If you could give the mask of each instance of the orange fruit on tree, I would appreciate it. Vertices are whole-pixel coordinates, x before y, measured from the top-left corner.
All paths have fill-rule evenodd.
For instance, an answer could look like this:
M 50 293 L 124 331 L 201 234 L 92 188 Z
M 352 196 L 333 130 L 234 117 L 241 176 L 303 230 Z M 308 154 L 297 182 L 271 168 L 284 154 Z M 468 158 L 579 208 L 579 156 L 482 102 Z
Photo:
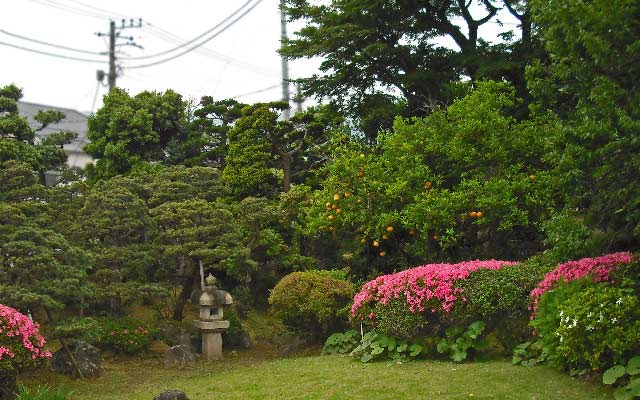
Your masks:
M 362 238 L 360 241 L 360 243 L 364 245 L 365 243 L 366 245 L 366 239 Z
M 334 203 L 331 207 L 331 209 L 335 209 L 334 210 L 338 208 L 339 207 L 335 204 Z
M 387 226 L 386 229 L 386 231 L 390 233 L 394 231 L 394 227 L 392 226 Z
M 432 186 L 432 185 L 431 181 L 426 181 L 424 184 L 424 185 L 426 189 L 430 189 Z
M 376 239 L 373 243 L 374 248 L 375 247 L 378 247 L 379 245 L 379 243 Z
M 335 217 L 334 215 L 330 215 L 326 218 L 328 218 L 328 220 L 332 220 L 336 218 Z
M 434 234 L 436 235 L 433 235 L 433 239 L 436 241 L 437 241 L 441 238 L 440 237 L 438 234 Z
M 476 214 L 477 218 L 481 218 L 483 217 L 483 213 L 482 211 L 478 211 Z
M 344 195 L 345 198 L 349 198 L 353 195 L 349 192 L 345 192 Z
M 534 176 L 536 175 L 530 175 L 529 178 L 531 181 L 534 181 L 536 177 Z
M 339 201 L 340 199 L 340 195 L 338 194 L 334 194 L 333 199 L 335 201 Z
M 336 209 L 336 213 L 340 214 L 341 212 L 342 214 L 342 209 L 338 208 Z
M 382 257 L 384 257 L 386 254 L 386 252 L 384 251 L 382 251 L 378 254 Z
M 476 218 L 477 216 L 477 212 L 475 211 L 473 211 L 469 213 L 469 216 L 473 218 Z
M 330 202 L 326 202 L 328 203 L 325 203 L 325 206 L 329 208 L 331 207 L 331 203 Z
M 385 234 L 382 236 L 383 240 L 386 240 L 390 237 L 386 234 Z

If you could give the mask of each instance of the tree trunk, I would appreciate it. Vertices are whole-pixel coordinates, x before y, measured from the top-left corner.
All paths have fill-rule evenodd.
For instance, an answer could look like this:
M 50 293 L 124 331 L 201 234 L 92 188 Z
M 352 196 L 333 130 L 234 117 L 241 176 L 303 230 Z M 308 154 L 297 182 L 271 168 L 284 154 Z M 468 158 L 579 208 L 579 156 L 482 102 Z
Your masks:
M 184 317 L 184 308 L 187 302 L 190 298 L 193 290 L 193 276 L 186 276 L 182 283 L 182 289 L 176 303 L 173 315 L 173 319 L 177 321 L 182 321 Z
M 283 190 L 286 194 L 290 189 L 291 184 L 292 164 L 292 155 L 289 153 L 285 153 L 281 155 L 282 159 L 283 173 Z

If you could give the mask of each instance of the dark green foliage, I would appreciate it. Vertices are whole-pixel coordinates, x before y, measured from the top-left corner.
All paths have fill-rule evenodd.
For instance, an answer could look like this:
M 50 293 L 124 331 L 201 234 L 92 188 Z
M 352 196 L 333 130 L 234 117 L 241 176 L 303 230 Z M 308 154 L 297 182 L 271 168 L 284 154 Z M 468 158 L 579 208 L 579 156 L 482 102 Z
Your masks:
M 437 345 L 437 349 L 439 353 L 449 353 L 451 359 L 456 362 L 461 362 L 465 360 L 470 356 L 469 350 L 481 351 L 486 350 L 488 346 L 486 338 L 482 334 L 486 325 L 481 321 L 475 321 L 469 325 L 466 329 L 459 325 L 448 328 L 445 333 L 445 337 L 440 340 Z
M 229 307 L 224 309 L 224 319 L 230 322 L 229 328 L 222 333 L 222 339 L 225 347 L 238 348 L 243 346 L 243 337 L 246 333 L 244 329 L 241 321 L 235 307 Z
M 529 307 L 530 303 L 529 294 L 555 265 L 544 257 L 534 257 L 526 261 L 512 266 L 505 266 L 498 270 L 479 270 L 471 273 L 467 279 L 459 281 L 456 286 L 463 290 L 463 294 L 466 301 L 458 303 L 452 312 L 452 319 L 458 323 L 468 323 L 475 319 L 481 319 L 487 323 L 487 332 L 494 332 L 496 337 L 507 353 L 510 353 L 515 346 L 528 338 L 531 332 L 528 324 L 530 317 Z
M 497 1 L 467 2 L 446 1 L 413 3 L 375 0 L 338 0 L 320 4 L 303 0 L 289 0 L 284 2 L 288 17 L 306 23 L 284 46 L 281 53 L 293 59 L 322 56 L 321 74 L 299 80 L 307 93 L 322 98 L 330 98 L 361 121 L 367 132 L 375 134 L 379 128 L 388 124 L 390 112 L 407 115 L 425 115 L 451 100 L 450 83 L 457 82 L 465 75 L 474 81 L 486 78 L 511 81 L 524 89 L 524 64 L 532 54 L 533 44 L 526 1 L 507 1 L 508 10 L 522 22 L 522 41 L 498 45 L 492 44 L 480 37 L 478 31 L 481 26 L 493 19 L 504 4 Z M 442 45 L 435 39 L 444 36 L 456 43 L 456 50 Z M 393 91 L 397 93 L 397 99 L 387 94 Z M 507 32 L 505 38 L 514 37 Z M 375 122 L 375 127 L 366 127 Z M 374 121 L 377 116 L 383 120 Z
M 640 141 L 637 136 L 640 126 L 640 92 L 637 78 L 640 73 L 640 5 L 634 0 L 580 2 L 571 0 L 536 0 L 530 2 L 533 20 L 551 57 L 550 65 L 533 64 L 529 72 L 529 85 L 536 99 L 536 111 L 540 114 L 552 112 L 563 121 L 551 138 L 554 143 L 547 157 L 554 167 L 554 179 L 567 209 L 575 210 L 588 227 L 602 231 L 607 237 L 602 247 L 606 249 L 637 246 L 640 235 L 640 184 L 636 174 L 640 163 Z
M 348 307 L 354 294 L 354 288 L 351 283 L 327 271 L 309 271 L 305 272 L 295 272 L 286 276 L 274 287 L 269 298 L 269 302 L 280 316 L 287 327 L 314 340 L 324 339 L 332 332 L 338 331 L 346 326 Z
M 404 301 L 399 299 L 391 299 L 385 304 L 377 303 L 372 310 L 376 317 L 375 331 L 399 338 L 412 338 L 424 331 L 428 324 L 421 314 L 408 312 L 407 307 Z
M 87 171 L 93 179 L 104 179 L 128 172 L 132 167 L 144 161 L 164 161 L 167 157 L 167 149 L 172 140 L 180 136 L 186 128 L 185 104 L 180 95 L 170 90 L 164 93 L 142 92 L 133 97 L 121 89 L 115 88 L 105 97 L 103 107 L 90 117 L 88 136 L 90 143 L 85 146 L 85 151 L 99 161 Z

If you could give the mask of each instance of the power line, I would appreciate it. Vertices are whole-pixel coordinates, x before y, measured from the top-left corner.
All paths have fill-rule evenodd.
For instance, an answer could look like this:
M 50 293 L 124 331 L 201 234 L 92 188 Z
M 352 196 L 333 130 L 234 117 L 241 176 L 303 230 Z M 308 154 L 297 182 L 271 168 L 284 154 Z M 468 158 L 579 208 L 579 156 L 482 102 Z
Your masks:
M 47 42 L 31 38 L 17 34 L 6 31 L 7 30 L 0 29 L 0 32 L 6 35 L 29 41 L 36 43 L 41 44 L 48 46 L 77 52 L 86 54 L 95 55 L 104 55 L 99 52 L 84 50 L 60 45 Z
M 56 2 L 52 0 L 31 0 L 32 2 L 49 7 L 60 10 L 65 12 L 94 18 L 103 20 L 109 18 L 109 15 L 100 14 L 62 4 Z
M 152 63 L 125 67 L 131 69 L 144 68 L 153 66 L 157 65 L 173 60 L 194 50 L 202 46 L 227 30 L 251 11 L 260 3 L 263 1 L 261 0 L 257 0 L 255 3 L 241 14 L 227 25 L 225 26 L 219 31 L 215 33 L 204 41 L 189 48 L 184 51 L 173 56 L 162 60 L 157 61 Z
M 101 64 L 107 62 L 104 60 L 94 60 L 68 56 L 47 52 L 28 48 L 12 44 L 7 43 L 0 41 L 0 45 L 2 45 L 22 50 L 39 54 L 65 59 L 84 62 L 101 63 Z
M 153 58 L 167 54 L 175 51 L 185 47 L 212 32 L 219 27 L 227 22 L 244 8 L 254 0 L 248 0 L 240 7 L 214 26 L 201 34 L 186 42 L 180 45 L 168 50 L 162 51 L 162 52 L 150 55 L 133 57 L 121 58 L 122 59 L 130 60 L 145 59 Z M 250 10 L 262 0 L 260 0 L 252 6 L 249 10 Z
M 201 47 L 196 50 L 199 54 L 218 60 L 218 61 L 223 60 L 226 64 L 230 63 L 247 70 L 267 76 L 279 76 L 279 72 L 250 63 L 216 51 L 206 47 Z M 155 25 L 147 24 L 148 25 L 142 28 L 144 31 L 162 40 L 175 44 L 180 44 L 186 40 L 170 32 Z
M 265 88 L 245 93 L 242 94 L 229 97 L 230 98 L 240 98 L 269 91 L 270 90 L 281 87 L 280 86 L 280 84 L 276 84 Z

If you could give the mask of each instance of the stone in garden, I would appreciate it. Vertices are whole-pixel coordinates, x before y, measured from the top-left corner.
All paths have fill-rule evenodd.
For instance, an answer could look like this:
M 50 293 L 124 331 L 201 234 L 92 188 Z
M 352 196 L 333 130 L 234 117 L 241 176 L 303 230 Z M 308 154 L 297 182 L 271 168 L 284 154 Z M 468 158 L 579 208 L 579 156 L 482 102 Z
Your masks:
M 189 400 L 185 393 L 183 391 L 173 390 L 169 390 L 162 393 L 155 397 L 154 396 L 154 400 Z
M 192 348 L 192 340 L 191 335 L 184 331 L 184 330 L 178 335 L 177 340 L 177 344 L 180 345 Z
M 165 356 L 164 363 L 165 367 L 180 367 L 191 366 L 195 365 L 196 361 L 196 354 L 192 351 L 191 346 L 183 345 L 177 345 L 172 347 L 166 351 Z
M 99 377 L 102 371 L 101 364 L 102 361 L 99 349 L 83 341 L 76 341 L 68 346 L 82 374 L 86 378 Z M 51 369 L 56 372 L 62 373 L 75 378 L 79 378 L 78 374 L 74 366 L 63 347 L 55 353 L 51 360 Z

